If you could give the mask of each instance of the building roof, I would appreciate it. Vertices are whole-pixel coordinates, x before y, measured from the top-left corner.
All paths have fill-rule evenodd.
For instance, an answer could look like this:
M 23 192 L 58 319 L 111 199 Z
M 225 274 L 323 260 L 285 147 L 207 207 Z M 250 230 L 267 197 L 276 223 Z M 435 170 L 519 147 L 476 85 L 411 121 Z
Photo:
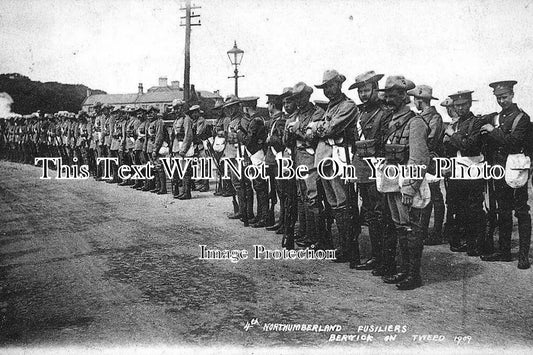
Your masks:
M 138 94 L 98 94 L 92 95 L 87 97 L 82 104 L 83 106 L 88 105 L 93 105 L 99 102 L 103 104 L 130 104 L 136 102 Z
M 175 91 L 158 91 L 146 93 L 137 96 L 135 103 L 150 103 L 167 102 L 171 102 L 175 99 L 179 99 L 183 100 L 183 91 L 173 90 Z

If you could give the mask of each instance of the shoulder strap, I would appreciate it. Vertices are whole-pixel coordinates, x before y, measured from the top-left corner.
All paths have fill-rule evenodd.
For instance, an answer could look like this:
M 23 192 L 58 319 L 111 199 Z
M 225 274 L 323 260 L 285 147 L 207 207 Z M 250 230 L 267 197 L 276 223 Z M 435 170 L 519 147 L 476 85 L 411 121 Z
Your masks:
M 363 130 L 367 128 L 366 127 L 369 123 L 373 121 L 374 117 L 377 115 L 380 110 L 379 106 L 376 110 L 370 117 L 365 124 L 364 127 L 360 128 Z
M 385 143 L 393 134 L 401 129 L 402 136 L 403 134 L 403 132 L 408 122 L 410 122 L 412 118 L 416 116 L 416 114 L 412 111 L 408 111 L 410 112 L 406 114 L 412 115 L 402 124 L 402 126 L 397 129 L 391 130 L 389 131 L 385 140 Z
M 516 127 L 518 124 L 519 120 L 523 117 L 524 113 L 521 111 L 515 118 L 512 125 L 511 132 L 512 134 L 515 131 Z

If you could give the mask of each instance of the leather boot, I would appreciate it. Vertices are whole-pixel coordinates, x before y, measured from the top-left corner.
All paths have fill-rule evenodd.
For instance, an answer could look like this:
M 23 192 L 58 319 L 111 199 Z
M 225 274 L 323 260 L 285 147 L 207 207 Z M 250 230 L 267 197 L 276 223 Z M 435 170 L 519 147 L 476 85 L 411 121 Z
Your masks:
M 288 250 L 293 250 L 295 249 L 294 242 L 294 227 L 288 226 L 287 225 L 286 232 L 283 237 L 282 242 L 282 248 L 284 248 Z
M 266 194 L 260 193 L 258 193 L 257 198 L 257 215 L 256 222 L 251 225 L 252 228 L 263 228 L 267 226 L 268 210 L 268 198 Z
M 315 244 L 310 247 L 316 250 L 320 249 L 323 250 L 330 249 L 330 244 L 332 243 L 328 239 L 326 233 L 326 224 L 323 211 L 319 208 L 309 208 L 309 211 L 313 218 L 313 224 L 315 228 L 314 231 L 314 236 Z
M 397 239 L 397 233 L 395 228 L 392 222 L 388 222 L 384 220 L 383 224 L 381 264 L 372 271 L 372 275 L 375 276 L 387 277 L 396 274 L 396 261 Z
M 370 221 L 368 227 L 370 240 L 371 244 L 372 256 L 365 263 L 354 266 L 355 270 L 372 270 L 378 267 L 381 263 L 382 256 L 383 250 L 383 233 L 382 222 L 378 221 Z
M 144 186 L 140 189 L 139 190 L 143 191 L 147 191 L 151 190 L 151 183 L 150 185 L 151 180 L 147 179 L 145 179 L 144 182 Z
M 158 170 L 155 170 L 154 173 L 154 178 L 151 180 L 153 181 L 152 186 L 153 188 L 149 192 L 156 193 L 160 190 L 161 186 L 161 183 Z
M 191 176 L 185 175 L 183 179 L 183 186 L 182 188 L 183 192 L 177 198 L 180 200 L 186 200 L 191 199 L 191 180 L 192 182 Z
M 305 226 L 306 228 L 304 233 L 305 237 L 300 239 L 296 241 L 297 245 L 301 247 L 308 247 L 317 243 L 318 238 L 317 237 L 316 227 L 314 214 L 310 210 L 306 205 L 304 214 L 305 216 Z
M 350 258 L 348 254 L 347 245 L 347 241 L 352 235 L 352 221 L 348 211 L 346 208 L 339 208 L 334 210 L 335 222 L 337 227 L 338 233 L 333 235 L 333 246 L 336 250 L 336 258 L 335 262 L 348 262 Z
M 383 282 L 390 284 L 395 284 L 400 282 L 406 279 L 408 275 L 409 265 L 409 256 L 410 258 L 408 243 L 405 235 L 406 231 L 399 231 L 399 242 L 398 242 L 400 249 L 400 254 L 401 260 L 399 272 L 393 275 L 383 277 Z
M 531 239 L 531 218 L 529 214 L 518 217 L 519 246 L 518 261 L 518 269 L 529 269 L 530 267 L 529 255 Z
M 421 214 L 420 224 L 421 224 L 423 236 L 425 242 L 427 240 L 429 236 L 428 234 L 430 219 L 432 213 L 433 207 L 433 203 L 430 201 L 426 207 L 422 209 Z
M 504 261 L 508 262 L 512 261 L 511 251 L 511 247 L 512 225 L 513 224 L 511 212 L 506 211 L 505 213 L 501 212 L 499 216 L 499 224 L 498 228 L 499 242 L 499 249 L 497 252 L 487 255 L 482 255 L 480 260 L 487 261 Z
M 266 228 L 269 228 L 274 226 L 275 225 L 275 221 L 274 206 L 272 206 L 268 211 L 266 222 Z M 268 208 L 268 203 L 267 206 Z
M 295 238 L 297 244 L 300 243 L 307 237 L 306 232 L 306 213 L 307 207 L 299 197 L 298 198 L 297 208 L 298 218 L 297 216 L 298 222 L 298 229 L 296 233 Z
M 161 170 L 159 173 L 160 187 L 159 191 L 157 191 L 157 193 L 158 195 L 167 194 L 167 180 L 165 172 Z
M 142 180 L 137 180 L 139 179 L 135 180 L 135 183 L 130 187 L 133 189 L 137 189 L 142 187 Z
M 204 179 L 200 181 L 200 185 L 201 185 L 198 191 L 201 192 L 208 192 L 210 187 L 209 185 L 209 181 L 208 179 Z
M 444 225 L 445 230 L 445 234 L 448 235 L 450 244 L 450 250 L 453 252 L 465 252 L 467 249 L 467 245 L 461 242 L 461 234 L 458 227 L 456 217 L 454 215 L 451 219 L 447 220 L 445 226 Z
M 229 215 L 228 218 L 231 219 L 239 219 L 243 218 L 245 210 L 244 207 L 244 191 L 242 188 L 236 191 L 236 193 L 238 202 L 238 206 L 239 210 L 238 213 L 234 213 Z
M 280 210 L 279 219 L 277 223 L 274 226 L 265 228 L 269 231 L 273 231 L 277 232 L 279 230 L 284 228 L 285 208 L 285 199 L 281 198 L 280 201 Z
M 400 282 L 396 285 L 399 290 L 411 290 L 420 287 L 422 283 L 420 272 L 422 252 L 423 248 L 422 236 L 422 232 L 420 230 L 418 240 L 414 241 L 412 237 L 409 237 L 408 242 L 409 256 L 409 260 L 408 277 L 404 280 Z M 417 233 L 412 231 L 411 233 Z

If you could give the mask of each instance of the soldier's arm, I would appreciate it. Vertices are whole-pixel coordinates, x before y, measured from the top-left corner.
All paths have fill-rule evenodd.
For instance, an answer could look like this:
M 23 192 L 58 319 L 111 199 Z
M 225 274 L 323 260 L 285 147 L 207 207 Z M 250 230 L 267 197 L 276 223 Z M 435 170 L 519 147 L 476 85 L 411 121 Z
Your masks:
M 472 128 L 472 132 L 469 134 L 465 132 L 456 132 L 450 137 L 449 144 L 456 149 L 462 151 L 467 151 L 471 150 L 480 145 L 481 141 L 480 129 L 483 124 L 483 121 L 476 117 L 472 119 L 476 120 L 475 121 Z
M 193 136 L 192 121 L 189 116 L 185 116 L 184 121 L 184 138 L 180 154 L 185 155 L 188 150 L 189 150 L 193 140 Z
M 159 152 L 159 150 L 162 146 L 164 139 L 164 125 L 163 120 L 158 120 L 155 127 L 156 131 L 155 143 L 154 152 Z
M 335 116 L 328 120 L 324 120 L 320 122 L 317 131 L 318 136 L 322 138 L 335 138 L 339 136 L 342 136 L 344 131 L 348 126 L 354 122 L 358 111 L 356 104 L 352 101 L 346 101 L 341 103 L 338 111 Z
M 504 133 L 501 127 L 495 128 L 491 132 L 487 134 L 491 142 L 494 142 L 498 147 L 502 147 L 511 152 L 519 152 L 524 145 L 525 141 L 527 138 L 530 123 L 530 119 L 527 114 L 523 114 L 516 126 L 515 130 L 511 133 L 507 134 Z
M 409 124 L 409 157 L 407 165 L 423 165 L 427 166 L 429 163 L 429 153 L 427 143 L 428 128 L 426 124 L 420 116 L 415 116 Z M 410 196 L 414 196 L 419 189 L 422 180 L 414 179 L 405 179 L 402 184 L 401 189 L 402 194 Z

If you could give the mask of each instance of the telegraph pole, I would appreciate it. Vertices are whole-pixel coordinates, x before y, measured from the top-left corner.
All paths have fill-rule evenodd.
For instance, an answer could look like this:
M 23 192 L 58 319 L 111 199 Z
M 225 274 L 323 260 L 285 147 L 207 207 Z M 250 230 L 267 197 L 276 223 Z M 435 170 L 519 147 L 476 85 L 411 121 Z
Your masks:
M 185 16 L 181 16 L 181 20 L 185 19 L 185 23 L 180 23 L 180 26 L 185 26 L 185 46 L 184 77 L 184 101 L 188 102 L 190 98 L 190 48 L 191 30 L 191 26 L 201 26 L 200 20 L 196 23 L 192 23 L 191 18 L 200 18 L 200 15 L 195 15 L 192 10 L 202 8 L 195 6 L 191 6 L 191 0 L 185 0 L 185 7 L 180 8 L 180 10 L 185 10 Z

